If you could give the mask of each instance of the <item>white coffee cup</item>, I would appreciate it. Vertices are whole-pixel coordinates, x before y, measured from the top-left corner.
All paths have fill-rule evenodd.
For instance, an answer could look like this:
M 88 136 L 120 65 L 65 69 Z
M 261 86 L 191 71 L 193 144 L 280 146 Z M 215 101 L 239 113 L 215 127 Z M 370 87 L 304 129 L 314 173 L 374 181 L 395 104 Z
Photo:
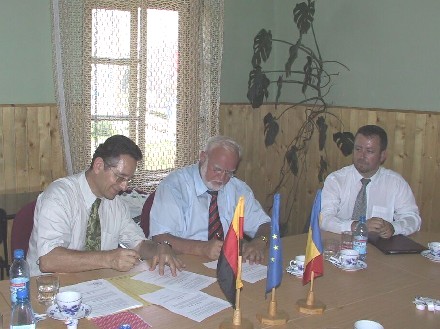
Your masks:
M 435 257 L 439 257 L 440 259 L 440 242 L 429 242 L 428 245 L 429 250 L 430 248 L 430 253 Z
M 379 323 L 374 321 L 368 320 L 358 320 L 360 321 L 356 321 L 354 325 L 354 329 L 384 329 L 384 327 Z
M 63 292 L 59 292 L 56 296 L 56 302 L 61 313 L 66 316 L 75 316 L 79 311 L 81 307 L 82 301 L 82 297 L 80 292 L 72 291 L 65 291 Z
M 297 255 L 294 260 L 290 261 L 290 265 L 296 265 L 297 269 L 297 270 L 302 272 L 304 271 L 305 255 Z
M 348 269 L 356 267 L 359 257 L 359 252 L 355 250 L 351 249 L 344 249 L 340 251 L 340 254 L 339 259 L 342 268 L 346 268 Z

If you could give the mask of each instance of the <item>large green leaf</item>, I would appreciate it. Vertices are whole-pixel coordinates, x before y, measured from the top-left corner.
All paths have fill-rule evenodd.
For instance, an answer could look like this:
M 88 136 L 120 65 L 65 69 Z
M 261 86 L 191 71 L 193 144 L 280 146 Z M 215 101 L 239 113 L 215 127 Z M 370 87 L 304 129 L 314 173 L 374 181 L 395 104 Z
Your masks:
M 326 124 L 324 116 L 319 116 L 316 123 L 318 127 L 319 139 L 319 150 L 322 151 L 325 145 L 326 139 L 326 134 L 328 127 L 328 125 Z
M 266 76 L 261 70 L 261 67 L 257 66 L 249 73 L 248 88 L 247 97 L 251 104 L 253 108 L 259 108 L 263 102 L 265 96 L 266 100 L 269 94 L 268 87 L 270 84 L 270 80 Z
M 297 176 L 299 168 L 298 165 L 297 146 L 293 146 L 286 152 L 285 156 L 287 161 L 289 165 L 290 171 L 296 176 Z
M 285 71 L 286 77 L 289 77 L 291 74 L 292 69 L 291 68 L 298 56 L 298 50 L 301 44 L 301 40 L 299 39 L 296 44 L 291 46 L 289 49 L 289 57 L 285 65 Z
M 267 147 L 271 145 L 274 144 L 277 135 L 279 131 L 279 126 L 275 119 L 270 112 L 264 118 L 263 122 L 264 124 L 265 144 L 266 148 Z
M 303 2 L 296 5 L 293 11 L 294 18 L 294 22 L 296 23 L 299 30 L 301 34 L 306 34 L 310 28 L 314 19 L 315 7 L 315 2 L 313 1 L 308 0 L 308 2 Z
M 277 92 L 275 102 L 275 108 L 276 108 L 279 102 L 279 99 L 281 95 L 281 91 L 283 83 L 283 79 L 281 75 L 280 75 L 277 81 Z
M 354 146 L 354 135 L 350 132 L 338 132 L 334 134 L 333 135 L 333 139 L 336 143 L 339 149 L 340 149 L 344 156 L 347 156 L 351 154 L 353 150 Z
M 307 89 L 307 87 L 311 84 L 312 80 L 312 58 L 309 56 L 307 56 L 307 62 L 304 66 L 303 68 L 304 74 L 304 78 L 302 86 L 302 93 L 305 93 Z
M 252 67 L 260 66 L 262 61 L 266 62 L 270 55 L 272 47 L 272 35 L 270 30 L 266 31 L 265 29 L 261 29 L 255 37 L 254 40 L 253 51 L 254 51 L 252 59 Z

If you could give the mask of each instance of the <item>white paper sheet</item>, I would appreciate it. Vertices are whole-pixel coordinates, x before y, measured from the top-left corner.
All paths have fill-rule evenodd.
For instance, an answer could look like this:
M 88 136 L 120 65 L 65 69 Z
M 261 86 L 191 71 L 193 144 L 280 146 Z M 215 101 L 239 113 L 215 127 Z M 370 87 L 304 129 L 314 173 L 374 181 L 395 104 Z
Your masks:
M 125 310 L 131 309 L 144 306 L 143 304 L 122 292 L 106 280 L 102 279 L 88 281 L 60 288 L 60 291 L 76 291 L 81 292 L 83 303 L 90 305 L 92 309 L 92 311 L 88 318 L 98 317 L 115 313 Z
M 261 280 L 265 279 L 267 276 L 267 266 L 259 264 L 255 264 L 251 265 L 247 262 L 243 263 L 242 264 L 242 280 L 250 283 L 254 283 Z M 216 269 L 217 267 L 217 260 L 206 263 L 204 263 L 205 266 L 212 269 Z
M 181 292 L 192 292 L 201 290 L 207 287 L 216 281 L 216 278 L 206 276 L 187 271 L 178 272 L 177 276 L 173 277 L 171 274 L 171 270 L 166 266 L 164 275 L 162 276 L 159 275 L 158 268 L 154 271 L 150 271 L 148 270 L 140 273 L 132 277 L 132 279 L 138 280 Z
M 200 322 L 209 317 L 231 306 L 229 302 L 209 295 L 200 291 L 189 293 L 180 292 L 168 289 L 162 289 L 152 293 L 141 295 L 140 297 L 151 303 L 161 306 L 175 313 L 186 317 L 198 322 Z

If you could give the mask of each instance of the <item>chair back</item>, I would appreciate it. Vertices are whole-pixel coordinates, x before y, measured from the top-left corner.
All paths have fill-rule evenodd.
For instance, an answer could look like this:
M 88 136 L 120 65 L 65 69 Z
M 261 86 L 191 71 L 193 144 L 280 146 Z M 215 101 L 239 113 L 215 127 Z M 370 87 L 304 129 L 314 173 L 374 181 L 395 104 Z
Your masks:
M 13 221 L 11 236 L 11 250 L 23 249 L 26 256 L 27 254 L 29 245 L 29 241 L 33 227 L 35 206 L 36 206 L 36 199 L 22 207 L 15 217 Z
M 3 257 L 0 256 L 0 279 L 3 280 L 8 272 L 9 265 L 8 258 L 7 237 L 7 221 L 6 212 L 5 210 L 0 208 L 0 242 L 3 246 Z
M 141 214 L 140 226 L 142 229 L 146 237 L 148 238 L 149 234 L 150 214 L 150 213 L 153 203 L 155 195 L 155 191 L 153 191 L 148 197 L 144 204 Z

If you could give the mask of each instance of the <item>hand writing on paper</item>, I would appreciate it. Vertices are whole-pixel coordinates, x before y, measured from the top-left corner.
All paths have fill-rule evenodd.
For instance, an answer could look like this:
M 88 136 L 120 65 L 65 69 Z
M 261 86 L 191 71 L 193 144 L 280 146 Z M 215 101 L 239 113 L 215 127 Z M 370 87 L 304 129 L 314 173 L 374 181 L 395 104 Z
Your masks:
M 125 249 L 119 248 L 112 250 L 108 251 L 104 254 L 106 259 L 106 263 L 110 265 L 107 267 L 120 271 L 128 271 L 138 264 L 140 256 L 138 252 L 134 250 L 130 249 Z

